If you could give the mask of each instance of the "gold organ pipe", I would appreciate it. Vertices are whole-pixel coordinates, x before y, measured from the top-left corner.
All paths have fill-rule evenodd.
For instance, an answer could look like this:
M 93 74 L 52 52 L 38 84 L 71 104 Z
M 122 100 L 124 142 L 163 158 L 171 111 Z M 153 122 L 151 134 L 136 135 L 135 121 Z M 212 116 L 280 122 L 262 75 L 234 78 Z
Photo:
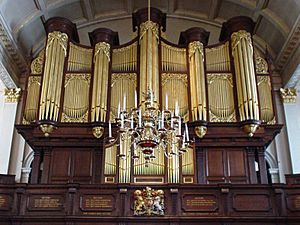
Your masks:
M 248 63 L 250 59 L 248 58 L 247 49 L 247 44 L 243 38 L 241 41 L 241 46 L 243 50 L 242 52 L 243 60 L 245 68 L 245 76 L 246 74 L 245 80 L 247 87 L 247 92 L 248 96 L 246 97 L 250 100 L 248 100 L 249 110 L 249 119 L 254 118 L 254 114 L 253 116 L 254 110 L 253 104 L 254 102 L 253 89 L 251 80 L 251 76 L 249 73 L 251 72 L 251 68 L 249 67 L 249 63 Z
M 60 106 L 60 100 L 61 88 L 63 73 L 64 63 L 64 59 L 66 55 L 66 51 L 68 40 L 68 36 L 64 33 L 55 31 L 48 34 L 48 38 L 46 50 L 46 55 L 45 64 L 42 87 L 40 105 L 40 113 L 39 120 L 52 120 L 57 121 L 58 117 L 58 110 Z
M 241 120 L 247 120 L 252 119 L 259 120 L 258 98 L 257 93 L 256 83 L 255 76 L 253 58 L 253 49 L 250 34 L 245 31 L 240 31 L 232 34 L 231 39 L 232 37 L 232 45 L 234 60 L 238 63 L 235 63 L 235 67 L 237 78 L 237 86 L 239 87 L 238 91 L 238 95 L 239 105 L 241 105 L 240 112 Z M 243 102 L 240 101 L 243 100 Z
M 234 62 L 236 73 L 236 81 L 238 96 L 237 94 L 238 100 L 238 101 L 240 117 L 241 120 L 245 120 L 244 106 L 244 102 L 242 88 L 241 84 L 240 71 L 239 64 L 238 60 L 234 60 Z M 235 54 L 235 58 L 237 58 L 237 54 L 235 51 L 234 56 Z
M 243 107 L 242 109 L 244 112 L 245 116 L 244 120 L 247 120 L 249 117 L 248 111 L 249 113 L 248 106 L 247 91 L 247 87 L 245 79 L 245 73 L 243 69 L 244 66 L 242 57 L 242 53 L 241 46 L 239 45 L 237 45 L 238 53 L 237 58 L 238 56 L 238 66 L 240 66 L 240 72 L 239 74 L 241 82 L 241 87 L 243 103 Z
M 157 93 L 155 97 L 159 100 L 159 91 L 155 87 L 158 83 L 159 76 L 158 69 L 158 43 L 159 39 L 158 35 L 158 31 L 159 25 L 150 21 L 140 24 L 140 30 L 141 33 L 140 38 L 140 53 L 141 51 L 140 58 L 140 82 L 141 80 L 140 87 L 140 96 L 144 96 L 141 94 L 147 91 L 148 87 L 153 90 Z M 145 99 L 141 98 L 140 102 Z
M 41 79 L 41 77 L 39 76 L 32 76 L 30 77 L 29 77 L 27 89 L 28 91 L 25 108 L 24 115 L 25 122 L 33 122 L 37 119 L 38 105 L 38 101 L 40 89 L 41 83 L 40 85 Z
M 247 49 L 249 61 L 249 65 L 250 77 L 252 86 L 253 94 L 253 98 L 254 118 L 257 120 L 259 120 L 259 111 L 258 98 L 256 82 L 255 76 L 256 77 L 254 69 L 253 52 L 253 48 L 251 43 L 248 43 L 247 47 L 248 47 Z
M 92 121 L 105 121 L 106 117 L 107 105 L 107 94 L 108 74 L 108 70 L 110 58 L 110 45 L 104 42 L 100 42 L 96 44 L 95 49 L 94 61 L 95 61 L 94 79 L 94 83 L 92 99 L 92 106 L 91 117 Z

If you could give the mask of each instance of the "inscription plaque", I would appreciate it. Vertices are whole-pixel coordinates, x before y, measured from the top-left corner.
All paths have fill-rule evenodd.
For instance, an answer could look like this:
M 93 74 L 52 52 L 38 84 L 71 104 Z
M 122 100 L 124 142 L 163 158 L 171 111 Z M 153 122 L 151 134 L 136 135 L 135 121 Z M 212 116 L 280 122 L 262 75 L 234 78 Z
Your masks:
M 0 210 L 2 211 L 6 211 L 11 209 L 11 196 L 7 195 L 2 195 L 4 194 L 0 195 Z
M 269 196 L 265 194 L 257 194 L 259 195 L 251 194 L 238 194 L 233 197 L 233 208 L 237 211 L 260 211 L 265 212 L 270 210 Z
M 189 212 L 215 212 L 218 208 L 218 206 L 217 199 L 215 195 L 195 195 L 189 194 L 191 195 L 185 195 L 182 200 L 183 204 L 182 203 L 184 211 Z
M 29 198 L 29 202 L 28 206 L 29 210 L 48 210 L 62 210 L 63 206 L 63 200 L 61 196 L 42 196 L 38 195 L 40 196 L 32 196 Z
M 114 209 L 114 205 L 115 201 L 114 196 L 110 195 L 85 195 L 80 197 L 80 207 L 82 211 L 111 211 Z
M 287 206 L 290 211 L 300 211 L 300 195 L 291 195 L 287 197 Z

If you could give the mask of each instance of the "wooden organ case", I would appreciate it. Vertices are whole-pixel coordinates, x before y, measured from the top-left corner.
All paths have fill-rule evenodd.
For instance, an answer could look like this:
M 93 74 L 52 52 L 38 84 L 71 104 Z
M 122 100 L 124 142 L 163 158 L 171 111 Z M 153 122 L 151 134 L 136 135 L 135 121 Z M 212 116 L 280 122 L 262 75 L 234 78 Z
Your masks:
M 32 62 L 25 92 L 22 124 L 15 126 L 34 151 L 30 184 L 12 184 L 0 187 L 0 216 L 5 219 L 0 224 L 133 224 L 208 224 L 212 225 L 229 224 L 295 224 L 300 218 L 300 192 L 296 185 L 288 187 L 282 184 L 268 184 L 265 150 L 283 126 L 276 123 L 276 112 L 273 99 L 272 79 L 267 62 L 259 52 L 254 50 L 252 38 L 254 22 L 248 17 L 235 17 L 224 23 L 218 44 L 208 46 L 209 33 L 201 28 L 191 28 L 181 33 L 178 44 L 173 44 L 165 39 L 166 15 L 157 9 L 151 8 L 150 21 L 146 9 L 142 9 L 133 14 L 133 30 L 136 36 L 129 42 L 119 46 L 118 33 L 102 27 L 89 33 L 91 47 L 79 44 L 76 26 L 65 18 L 51 18 L 44 24 L 47 35 L 46 46 Z M 181 156 L 167 158 L 162 151 L 155 153 L 156 159 L 147 164 L 143 158 L 132 159 L 132 146 L 124 140 L 121 144 L 109 144 L 105 141 L 109 131 L 108 121 L 112 121 L 112 133 L 117 136 L 118 128 L 114 122 L 120 103 L 127 111 L 135 106 L 135 90 L 139 106 L 145 101 L 144 94 L 150 86 L 153 91 L 155 101 L 161 110 L 168 108 L 174 111 L 177 100 L 180 116 L 187 122 L 190 135 L 195 141 L 189 151 Z M 136 202 L 142 192 L 161 197 L 164 192 L 164 213 L 139 215 Z M 119 158 L 125 152 L 129 157 Z M 160 189 L 157 193 L 151 189 Z

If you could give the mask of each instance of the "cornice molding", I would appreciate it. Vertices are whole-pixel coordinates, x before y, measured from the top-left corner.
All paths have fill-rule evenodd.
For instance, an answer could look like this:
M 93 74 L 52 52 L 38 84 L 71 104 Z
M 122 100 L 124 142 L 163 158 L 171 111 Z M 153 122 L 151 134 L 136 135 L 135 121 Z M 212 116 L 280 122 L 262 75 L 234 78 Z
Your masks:
M 285 43 L 277 57 L 275 62 L 276 62 L 277 69 L 281 71 L 285 70 L 286 65 L 287 65 L 289 60 L 295 51 L 297 47 L 300 43 L 300 15 L 299 15 L 294 26 L 289 35 L 286 42 Z
M 5 67 L 0 60 L 0 78 L 4 84 L 6 88 L 11 88 L 9 89 L 16 88 L 17 86 L 13 80 Z
M 13 38 L 10 33 L 8 28 L 7 27 L 1 14 L 0 15 L 0 37 L 1 59 L 1 63 L 0 67 L 1 73 L 0 77 L 2 81 L 3 81 L 7 88 L 15 88 L 21 73 L 26 71 L 27 65 L 25 60 L 21 52 Z

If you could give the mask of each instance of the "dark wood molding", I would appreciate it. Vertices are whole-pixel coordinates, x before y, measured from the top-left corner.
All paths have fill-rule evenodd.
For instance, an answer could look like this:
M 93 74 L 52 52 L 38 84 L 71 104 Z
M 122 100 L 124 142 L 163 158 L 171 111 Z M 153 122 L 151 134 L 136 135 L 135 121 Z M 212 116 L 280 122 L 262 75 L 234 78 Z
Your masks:
M 180 45 L 187 45 L 191 42 L 195 41 L 199 41 L 205 46 L 207 46 L 210 33 L 211 32 L 207 32 L 205 29 L 198 27 L 194 27 L 189 29 L 188 29 L 185 31 L 180 33 L 179 44 Z
M 44 25 L 45 30 L 47 34 L 52 32 L 55 31 L 59 31 L 63 33 L 66 33 L 71 40 L 77 43 L 79 43 L 79 39 L 78 32 L 76 26 L 77 25 L 73 23 L 69 20 L 65 18 L 61 17 L 54 17 L 49 19 L 48 19 Z
M 91 45 L 94 46 L 98 43 L 101 42 L 105 42 L 111 45 L 111 46 L 115 46 L 119 45 L 119 41 L 118 32 L 115 32 L 107 28 L 100 28 L 93 30 L 94 31 L 88 33 L 89 35 Z
M 231 34 L 240 30 L 244 30 L 248 32 L 252 35 L 254 30 L 255 24 L 251 18 L 250 17 L 242 16 L 238 16 L 230 19 L 222 24 L 221 35 L 220 33 L 219 41 L 222 41 L 229 40 L 231 36 Z
M 159 26 L 162 26 L 164 32 L 165 30 L 166 32 L 166 14 L 159 10 L 159 9 L 150 7 L 150 20 L 155 23 L 159 24 Z M 136 28 L 140 26 L 140 25 L 148 20 L 148 8 L 143 8 L 132 14 L 132 19 L 133 17 L 132 23 L 133 27 L 133 31 L 136 31 Z

